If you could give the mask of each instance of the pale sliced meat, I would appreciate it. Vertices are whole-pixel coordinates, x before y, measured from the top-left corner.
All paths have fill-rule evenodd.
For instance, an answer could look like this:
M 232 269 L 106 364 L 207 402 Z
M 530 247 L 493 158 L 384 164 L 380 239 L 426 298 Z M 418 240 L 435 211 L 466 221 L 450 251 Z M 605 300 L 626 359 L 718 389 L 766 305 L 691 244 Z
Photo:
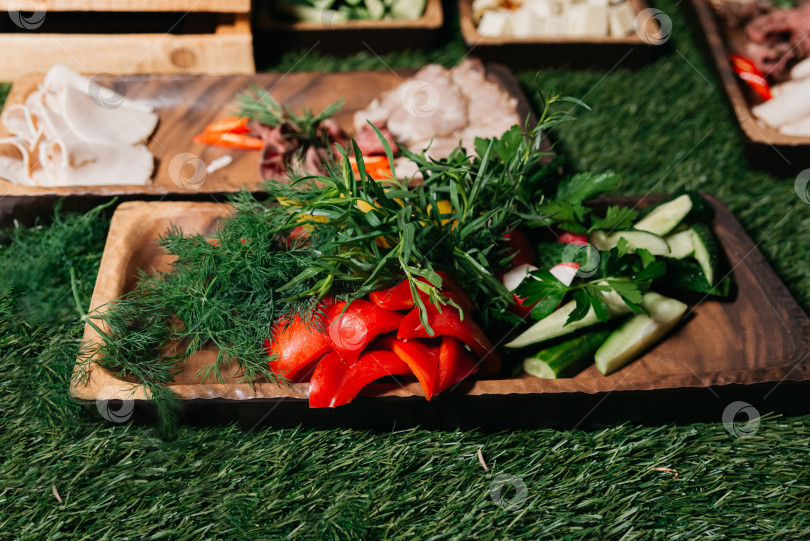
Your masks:
M 70 87 L 64 87 L 57 94 L 60 100 L 62 113 L 68 125 L 82 138 L 91 142 L 109 142 L 124 145 L 134 145 L 145 141 L 154 130 L 158 120 L 158 115 L 153 112 L 145 112 L 123 106 L 108 108 L 101 105 L 87 94 Z
M 395 108 L 388 120 L 387 126 L 397 139 L 409 147 L 412 142 L 422 141 L 451 134 L 460 140 L 461 132 L 468 122 L 466 101 L 461 91 L 453 82 L 449 71 L 438 65 L 429 65 L 419 71 L 415 76 L 398 87 L 396 91 L 396 97 L 401 105 Z
M 99 145 L 97 159 L 77 167 L 71 166 L 62 166 L 65 160 L 63 147 L 56 142 L 40 146 L 39 158 L 52 186 L 88 186 L 111 185 L 145 185 L 149 183 L 154 169 L 154 158 L 145 145 L 124 146 L 120 145 Z
M 39 119 L 39 124 L 45 139 L 53 144 L 58 144 L 62 149 L 63 166 L 70 166 L 77 167 L 97 159 L 99 152 L 99 145 L 88 141 L 80 137 L 78 133 L 70 127 L 61 115 L 58 100 L 54 99 L 52 95 L 36 91 L 30 94 L 25 103 L 33 116 Z
M 778 130 L 787 135 L 810 137 L 810 116 L 808 116 L 796 121 L 784 125 Z
M 37 139 L 39 130 L 37 119 L 31 113 L 30 108 L 22 104 L 12 104 L 4 108 L 2 115 L 2 120 L 3 124 L 9 132 L 22 138 L 31 144 Z
M 48 181 L 45 171 L 41 167 L 37 167 L 29 149 L 29 144 L 19 137 L 14 136 L 0 139 L 0 177 L 15 184 L 30 186 L 46 185 Z
M 810 80 L 804 80 L 801 84 L 796 86 L 777 96 L 763 103 L 752 108 L 754 115 L 772 127 L 779 127 L 794 122 L 795 120 L 810 116 Z

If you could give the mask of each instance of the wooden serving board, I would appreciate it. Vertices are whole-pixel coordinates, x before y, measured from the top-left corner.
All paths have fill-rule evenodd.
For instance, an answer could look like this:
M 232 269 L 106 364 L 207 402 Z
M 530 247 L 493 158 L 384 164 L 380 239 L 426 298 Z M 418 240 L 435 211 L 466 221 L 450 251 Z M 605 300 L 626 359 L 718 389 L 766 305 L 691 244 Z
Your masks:
M 705 0 L 691 0 L 693 15 L 700 27 L 716 70 L 720 78 L 744 139 L 749 158 L 756 165 L 768 169 L 782 171 L 794 174 L 802 167 L 810 163 L 810 138 L 787 135 L 757 120 L 750 109 L 757 103 L 757 98 L 747 90 L 744 84 L 734 72 L 729 56 L 731 52 L 727 45 L 726 36 L 710 4 Z
M 246 76 L 148 75 L 116 77 L 116 88 L 123 88 L 126 97 L 151 102 L 159 114 L 159 125 L 147 145 L 157 160 L 152 183 L 146 186 L 86 186 L 52 188 L 20 186 L 0 179 L 0 200 L 5 196 L 102 196 L 127 195 L 163 196 L 172 194 L 186 196 L 235 192 L 245 188 L 252 191 L 260 189 L 261 181 L 258 170 L 259 151 L 234 150 L 200 145 L 191 140 L 209 123 L 229 115 L 236 94 L 254 85 L 266 88 L 279 102 L 299 110 L 305 107 L 318 112 L 343 97 L 346 104 L 334 118 L 348 131 L 352 132 L 352 117 L 355 112 L 364 108 L 381 93 L 397 86 L 416 71 L 402 70 L 396 73 L 389 71 L 366 71 L 342 73 L 321 73 L 261 74 Z M 185 152 L 197 156 L 207 164 L 216 158 L 228 154 L 234 158 L 231 164 L 205 177 L 204 181 L 191 185 L 173 180 L 168 169 L 172 159 Z M 518 111 L 522 119 L 531 114 L 531 106 L 508 68 L 491 64 L 487 66 L 489 79 L 497 82 L 518 100 Z M 5 104 L 22 103 L 43 79 L 38 75 L 24 78 L 15 83 Z M 8 135 L 0 125 L 0 137 Z
M 426 403 L 417 383 L 398 386 L 378 384 L 363 392 L 374 396 L 335 410 L 338 416 L 375 409 L 374 415 L 385 415 L 377 408 L 388 407 L 391 415 L 397 415 L 411 407 L 422 408 L 418 422 L 431 424 L 449 404 L 455 403 L 460 411 L 484 417 L 501 408 L 509 408 L 510 401 L 519 399 L 530 405 L 549 396 L 568 401 L 571 413 L 586 404 L 600 402 L 615 392 L 637 396 L 641 390 L 663 397 L 666 391 L 678 389 L 702 389 L 738 385 L 748 386 L 810 380 L 810 321 L 776 276 L 730 211 L 714 198 L 708 198 L 716 211 L 714 228 L 733 271 L 733 279 L 741 293 L 730 301 L 707 300 L 691 304 L 692 316 L 662 343 L 628 366 L 605 378 L 592 366 L 571 379 L 543 380 L 525 374 L 513 379 L 487 379 L 470 382 L 449 396 L 441 395 Z M 171 260 L 154 241 L 174 223 L 186 232 L 212 233 L 231 209 L 228 205 L 196 202 L 128 202 L 120 205 L 113 216 L 91 304 L 93 310 L 106 304 L 133 288 L 137 269 L 167 271 Z M 305 410 L 330 422 L 327 413 L 313 413 L 307 407 L 308 383 L 280 386 L 263 382 L 252 387 L 235 379 L 226 383 L 198 380 L 195 376 L 199 367 L 212 361 L 214 350 L 191 356 L 171 388 L 182 399 L 192 404 L 197 399 L 220 399 L 230 403 L 254 400 L 297 406 L 295 419 L 300 420 Z M 78 400 L 114 399 L 145 399 L 143 388 L 93 364 L 86 384 L 72 382 L 69 393 Z M 89 325 L 85 330 L 84 341 L 94 342 L 100 338 Z M 638 198 L 612 198 L 610 203 L 635 204 Z M 561 412 L 536 412 L 543 419 L 557 418 Z M 538 419 L 512 419 L 514 425 L 532 424 Z M 627 420 L 639 413 L 627 411 L 624 415 Z M 638 204 L 641 209 L 654 199 Z M 500 406 L 490 410 L 495 401 Z
M 466 45 L 475 50 L 475 54 L 485 60 L 503 63 L 510 66 L 524 68 L 536 68 L 540 66 L 559 66 L 564 65 L 602 67 L 612 68 L 619 64 L 625 67 L 636 67 L 650 60 L 663 48 L 644 41 L 635 33 L 622 37 L 533 37 L 525 38 L 484 36 L 478 33 L 476 24 L 473 19 L 472 0 L 457 0 L 461 32 Z M 648 4 L 643 0 L 628 0 L 637 14 L 649 8 Z M 653 29 L 651 24 L 652 39 L 661 39 L 660 32 Z

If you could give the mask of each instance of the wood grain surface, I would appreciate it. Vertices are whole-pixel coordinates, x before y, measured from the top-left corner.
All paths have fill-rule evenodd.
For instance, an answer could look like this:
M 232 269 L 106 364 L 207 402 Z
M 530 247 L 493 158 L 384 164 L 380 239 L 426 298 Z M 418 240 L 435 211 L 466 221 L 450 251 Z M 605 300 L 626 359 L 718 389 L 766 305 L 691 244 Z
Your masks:
M 382 92 L 393 88 L 413 74 L 415 70 L 402 70 L 396 73 L 385 71 L 376 72 L 263 74 L 248 76 L 209 76 L 175 75 L 123 76 L 116 79 L 127 97 L 152 103 L 159 114 L 160 122 L 148 145 L 155 157 L 155 172 L 152 183 L 146 186 L 63 187 L 53 188 L 19 186 L 0 179 L 0 196 L 65 195 L 97 195 L 108 196 L 130 194 L 157 196 L 170 194 L 191 195 L 235 192 L 243 188 L 256 191 L 261 185 L 258 169 L 259 151 L 234 150 L 200 145 L 192 141 L 193 136 L 201 132 L 206 124 L 229 115 L 235 95 L 254 84 L 268 89 L 277 100 L 299 110 L 304 107 L 319 111 L 340 98 L 345 98 L 345 105 L 335 118 L 346 130 L 351 131 L 353 112 L 363 109 Z M 189 153 L 188 161 L 197 157 L 206 163 L 227 154 L 234 158 L 230 165 L 206 176 L 203 182 L 185 183 L 169 174 L 169 166 L 173 158 Z M 518 111 L 522 119 L 531 114 L 531 107 L 511 72 L 502 66 L 488 65 L 488 77 L 502 85 L 506 91 L 518 99 Z M 25 78 L 15 83 L 6 103 L 21 103 L 43 78 L 39 75 Z M 6 135 L 0 127 L 0 137 Z M 190 173 L 184 170 L 183 174 L 190 177 Z
M 616 391 L 654 391 L 734 385 L 779 384 L 783 381 L 805 381 L 810 379 L 810 321 L 767 264 L 762 255 L 730 212 L 716 199 L 708 198 L 716 211 L 714 228 L 733 272 L 733 278 L 740 292 L 731 302 L 697 298 L 690 306 L 690 317 L 666 339 L 639 359 L 608 377 L 602 376 L 593 366 L 571 379 L 545 380 L 526 375 L 512 379 L 488 379 L 468 383 L 455 393 L 472 398 L 568 394 L 606 395 Z M 120 205 L 113 216 L 91 304 L 94 309 L 106 304 L 132 288 L 136 270 L 167 270 L 170 260 L 154 242 L 173 223 L 187 232 L 211 233 L 231 210 L 227 205 L 196 202 L 128 202 Z M 238 400 L 249 398 L 303 401 L 307 398 L 308 384 L 280 387 L 267 383 L 250 386 L 234 382 L 224 384 L 211 381 L 197 381 L 194 375 L 201 366 L 211 362 L 216 352 L 210 351 L 191 356 L 172 388 L 184 400 L 200 398 Z M 95 365 L 86 385 L 73 382 L 70 391 L 75 398 L 83 400 L 145 398 L 143 389 L 130 383 Z M 420 385 L 413 383 L 400 387 L 378 384 L 366 390 L 365 395 L 415 399 L 421 397 Z M 610 203 L 637 204 L 639 198 L 611 198 Z M 98 334 L 87 326 L 84 339 L 88 342 L 98 340 Z M 649 198 L 638 205 L 642 208 L 655 199 Z

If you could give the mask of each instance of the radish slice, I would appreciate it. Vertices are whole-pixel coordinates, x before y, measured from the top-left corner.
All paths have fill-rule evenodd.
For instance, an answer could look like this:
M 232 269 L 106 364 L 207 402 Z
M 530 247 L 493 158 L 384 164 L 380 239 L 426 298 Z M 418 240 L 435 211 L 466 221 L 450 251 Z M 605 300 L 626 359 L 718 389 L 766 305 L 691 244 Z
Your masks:
M 588 244 L 588 240 L 586 236 L 573 233 L 569 232 L 564 232 L 558 237 L 557 242 L 560 243 L 580 245 L 584 246 Z
M 502 282 L 506 289 L 513 292 L 529 274 L 531 272 L 538 270 L 538 268 L 530 264 L 522 264 L 517 266 L 505 273 L 502 278 Z
M 566 286 L 570 286 L 577 274 L 580 264 L 573 262 L 564 262 L 554 266 L 550 269 L 550 273 Z

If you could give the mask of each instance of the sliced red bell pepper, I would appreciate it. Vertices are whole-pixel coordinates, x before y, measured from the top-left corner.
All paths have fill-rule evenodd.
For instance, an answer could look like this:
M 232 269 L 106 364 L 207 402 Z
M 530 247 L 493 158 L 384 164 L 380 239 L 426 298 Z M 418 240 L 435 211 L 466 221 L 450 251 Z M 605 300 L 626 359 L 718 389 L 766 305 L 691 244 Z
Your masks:
M 249 128 L 247 126 L 249 119 L 245 116 L 241 117 L 233 116 L 205 125 L 204 132 L 209 133 L 220 133 L 224 132 L 233 133 L 245 133 L 249 132 Z
M 334 314 L 327 328 L 327 336 L 333 348 L 343 360 L 349 363 L 355 362 L 366 347 L 378 336 L 398 329 L 403 318 L 402 314 L 381 308 L 373 303 L 359 299 L 351 302 L 346 310 L 342 311 L 345 303 L 338 304 L 332 309 Z
M 490 374 L 497 372 L 500 368 L 500 360 L 493 346 L 483 331 L 472 320 L 469 314 L 465 313 L 464 321 L 462 321 L 458 310 L 450 306 L 443 306 L 441 313 L 433 303 L 426 303 L 427 319 L 436 336 L 443 336 L 448 335 L 457 338 L 472 349 L 472 350 L 484 363 L 483 373 Z M 401 340 L 408 340 L 412 338 L 427 338 L 431 337 L 419 319 L 419 308 L 413 308 L 403 319 L 400 325 L 397 337 Z
M 269 364 L 271 370 L 284 376 L 289 379 L 294 379 L 300 370 L 333 349 L 331 344 L 324 332 L 326 317 L 321 314 L 316 314 L 311 321 L 306 321 L 302 316 L 297 315 L 287 324 L 280 323 L 273 327 L 276 331 L 273 338 L 265 340 L 265 349 L 272 357 Z
M 510 261 L 508 266 L 513 267 L 524 264 L 533 264 L 535 260 L 535 251 L 533 246 L 524 233 L 519 230 L 515 230 L 503 236 L 506 240 L 506 244 L 509 249 L 514 255 Z
M 368 298 L 374 303 L 382 308 L 399 311 L 412 309 L 415 305 L 407 279 L 398 284 L 389 288 L 370 293 Z M 466 293 L 461 287 L 450 275 L 443 271 L 436 271 L 442 280 L 441 292 L 450 292 L 454 294 L 456 302 L 466 311 L 474 311 L 474 306 L 472 301 Z M 428 302 L 429 298 L 425 293 L 418 289 L 416 290 L 423 302 Z M 430 283 L 426 278 L 418 277 L 415 279 L 424 283 Z
M 205 132 L 194 137 L 193 141 L 200 144 L 206 145 L 248 150 L 259 150 L 264 147 L 264 143 L 262 139 L 243 134 L 223 132 Z
M 420 383 L 426 398 L 429 401 L 434 393 L 434 389 L 439 360 L 439 348 L 429 346 L 417 340 L 405 342 L 392 337 L 385 337 L 377 342 L 374 347 L 389 350 L 396 354 L 401 360 L 407 364 Z
M 310 407 L 316 408 L 323 407 L 336 407 L 351 402 L 366 385 L 379 378 L 391 375 L 405 375 L 411 373 L 410 367 L 395 354 L 389 351 L 375 350 L 364 353 L 353 365 L 343 362 L 336 353 L 330 353 L 324 356 L 319 363 L 311 379 L 309 401 Z
M 573 233 L 569 232 L 562 232 L 557 239 L 558 243 L 562 243 L 580 245 L 584 246 L 588 244 L 588 240 L 586 236 Z
M 734 72 L 761 98 L 766 101 L 772 99 L 772 93 L 770 85 L 765 74 L 757 68 L 753 61 L 740 55 L 734 54 L 729 55 Z
M 434 394 L 438 394 L 443 391 L 468 377 L 477 371 L 477 364 L 474 359 L 459 340 L 451 336 L 443 336 L 439 352 L 439 356 L 436 380 L 434 386 Z

